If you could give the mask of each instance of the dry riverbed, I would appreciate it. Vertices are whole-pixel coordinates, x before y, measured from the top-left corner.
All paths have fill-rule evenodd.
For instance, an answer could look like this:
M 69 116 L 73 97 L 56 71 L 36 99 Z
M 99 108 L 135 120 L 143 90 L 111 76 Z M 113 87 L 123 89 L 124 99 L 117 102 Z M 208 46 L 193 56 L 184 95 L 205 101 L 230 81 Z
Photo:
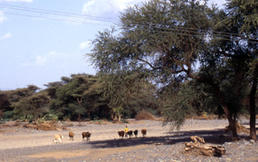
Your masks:
M 258 144 L 244 139 L 245 135 L 242 135 L 242 140 L 235 142 L 231 142 L 223 130 L 227 125 L 227 120 L 187 120 L 183 127 L 179 130 L 171 131 L 169 126 L 163 126 L 161 121 L 140 120 L 142 121 L 129 120 L 128 127 L 133 130 L 136 129 L 140 130 L 146 127 L 147 131 L 147 136 L 143 138 L 140 133 L 138 138 L 122 139 L 118 137 L 117 131 L 124 129 L 126 124 L 106 122 L 77 122 L 61 123 L 67 127 L 67 130 L 53 131 L 41 131 L 14 126 L 0 128 L 0 161 L 18 161 L 16 162 L 25 161 L 85 161 L 244 161 L 258 161 Z M 196 135 L 203 137 L 209 143 L 223 145 L 226 149 L 226 155 L 219 157 L 209 157 L 183 154 L 184 142 L 190 141 L 189 136 Z M 80 133 L 84 131 L 90 131 L 92 135 L 90 142 L 82 141 Z M 54 134 L 62 134 L 64 137 L 62 144 L 53 144 L 53 138 Z M 75 134 L 74 142 L 68 139 L 68 134 L 69 130 L 73 131 Z M 246 119 L 241 122 L 247 124 Z

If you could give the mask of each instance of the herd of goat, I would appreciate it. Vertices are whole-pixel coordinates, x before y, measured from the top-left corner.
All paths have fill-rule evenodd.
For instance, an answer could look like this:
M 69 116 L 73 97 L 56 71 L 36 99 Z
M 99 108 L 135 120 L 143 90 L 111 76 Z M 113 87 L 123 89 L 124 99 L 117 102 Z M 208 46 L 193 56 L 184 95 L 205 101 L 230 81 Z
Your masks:
M 124 137 L 128 137 L 130 138 L 134 135 L 136 137 L 138 137 L 138 130 L 130 130 L 126 132 L 123 130 L 119 131 L 118 132 L 119 137 L 124 138 Z M 62 139 L 64 138 L 63 135 L 59 134 L 56 134 L 54 137 L 54 138 L 53 142 L 56 143 L 62 143 Z M 86 140 L 85 139 L 88 141 L 90 140 L 91 134 L 90 132 L 82 132 L 82 140 Z M 74 136 L 75 136 L 74 132 L 70 131 L 69 131 L 68 135 L 70 140 L 74 141 Z M 147 133 L 147 129 L 142 129 L 141 132 L 143 137 L 145 137 Z
M 123 138 L 124 137 L 129 137 L 130 138 L 134 135 L 136 138 L 138 135 L 138 130 L 133 130 L 135 131 L 130 130 L 127 132 L 126 132 L 122 130 L 120 131 L 118 131 L 118 133 L 119 137 Z M 146 129 L 142 129 L 141 132 L 143 137 L 145 137 L 147 133 L 147 130 Z

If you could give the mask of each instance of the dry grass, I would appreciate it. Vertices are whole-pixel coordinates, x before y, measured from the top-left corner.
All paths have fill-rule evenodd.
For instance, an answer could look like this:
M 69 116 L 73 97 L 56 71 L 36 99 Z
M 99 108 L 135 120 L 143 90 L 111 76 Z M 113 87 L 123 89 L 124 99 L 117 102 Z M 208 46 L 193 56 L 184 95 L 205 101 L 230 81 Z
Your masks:
M 43 122 L 35 122 L 26 124 L 22 127 L 29 128 L 30 128 L 38 130 L 42 130 L 46 131 L 53 130 L 64 130 L 67 128 L 63 126 L 62 126 L 55 121 L 45 121 Z
M 147 111 L 143 110 L 139 112 L 138 113 L 135 118 L 137 120 L 156 120 L 155 116 L 153 115 L 149 112 Z
M 91 120 L 93 121 L 89 121 L 88 124 L 92 124 L 105 125 L 109 124 L 112 122 L 105 120 Z
M 239 123 L 237 123 L 236 128 L 237 128 L 237 132 L 238 134 L 241 133 L 249 134 L 249 129 L 245 127 Z M 226 126 L 225 131 L 226 129 L 226 133 L 227 132 L 231 131 L 229 127 L 230 126 Z

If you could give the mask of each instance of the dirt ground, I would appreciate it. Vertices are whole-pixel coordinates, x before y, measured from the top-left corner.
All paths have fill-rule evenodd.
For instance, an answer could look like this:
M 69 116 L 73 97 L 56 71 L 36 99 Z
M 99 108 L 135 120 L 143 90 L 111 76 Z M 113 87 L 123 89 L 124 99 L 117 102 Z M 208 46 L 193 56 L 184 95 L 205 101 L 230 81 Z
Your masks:
M 140 121 L 130 120 L 127 124 L 121 123 L 101 122 L 69 122 L 61 123 L 65 126 L 68 126 L 67 130 L 51 131 L 40 131 L 32 129 L 23 128 L 19 126 L 4 127 L 0 129 L 0 161 L 85 161 L 187 161 L 187 157 L 191 161 L 204 161 L 208 158 L 201 156 L 194 160 L 191 156 L 185 155 L 182 153 L 185 142 L 191 140 L 188 138 L 192 135 L 199 135 L 205 138 L 209 143 L 222 144 L 228 149 L 228 154 L 222 158 L 208 159 L 214 161 L 234 161 L 232 160 L 240 161 L 245 160 L 254 161 L 258 161 L 258 147 L 256 143 L 249 145 L 248 141 L 244 140 L 239 143 L 233 143 L 227 139 L 223 130 L 228 124 L 226 120 L 187 120 L 180 130 L 171 130 L 169 125 L 163 126 L 161 121 L 156 121 L 142 120 Z M 139 137 L 128 139 L 122 139 L 118 137 L 117 131 L 125 128 L 126 124 L 131 131 L 136 129 L 140 130 L 144 128 L 147 129 L 147 136 L 143 138 L 139 131 Z M 243 158 L 246 154 L 239 156 L 234 156 L 233 151 L 237 150 L 230 150 L 233 145 L 240 146 L 233 148 L 247 150 L 247 154 L 255 154 L 252 156 L 248 156 L 248 159 Z M 90 141 L 83 141 L 81 137 L 81 132 L 88 131 L 92 133 Z M 60 134 L 64 136 L 63 142 L 60 144 L 54 144 L 53 139 L 55 134 Z M 75 135 L 74 141 L 69 140 L 68 135 L 68 131 L 73 131 Z M 245 147 L 240 147 L 243 142 Z M 243 121 L 243 124 L 247 124 L 247 121 Z

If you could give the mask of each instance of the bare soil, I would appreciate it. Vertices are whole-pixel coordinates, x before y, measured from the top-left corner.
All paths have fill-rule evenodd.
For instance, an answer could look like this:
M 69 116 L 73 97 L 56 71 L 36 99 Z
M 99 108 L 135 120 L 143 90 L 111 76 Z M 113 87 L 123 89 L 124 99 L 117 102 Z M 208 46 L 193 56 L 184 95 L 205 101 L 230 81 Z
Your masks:
M 230 141 L 229 134 L 225 133 L 224 129 L 228 124 L 226 120 L 195 120 L 187 120 L 180 130 L 171 130 L 169 125 L 163 126 L 161 121 L 143 120 L 138 121 L 129 119 L 128 123 L 115 123 L 102 121 L 88 122 L 63 122 L 62 125 L 67 127 L 67 130 L 58 130 L 46 131 L 24 128 L 21 126 L 25 123 L 10 123 L 0 128 L 0 161 L 58 161 L 258 161 L 258 147 L 257 142 L 253 142 L 246 139 L 247 134 L 241 134 L 241 140 L 236 142 Z M 203 137 L 207 143 L 222 145 L 226 148 L 226 155 L 219 157 L 211 157 L 191 155 L 183 153 L 184 143 L 189 141 L 191 135 L 197 135 Z M 138 137 L 120 139 L 117 132 L 124 129 L 126 124 L 130 130 L 138 129 L 139 133 Z M 53 139 L 55 134 L 62 134 L 64 137 L 63 142 L 59 144 L 54 144 Z M 81 137 L 81 133 L 87 131 L 93 133 L 89 141 L 83 141 Z M 69 140 L 68 135 L 69 130 L 75 132 L 75 137 L 73 141 Z M 147 137 L 141 137 L 140 130 L 144 128 L 147 129 Z M 241 124 L 248 124 L 248 120 L 243 120 Z

